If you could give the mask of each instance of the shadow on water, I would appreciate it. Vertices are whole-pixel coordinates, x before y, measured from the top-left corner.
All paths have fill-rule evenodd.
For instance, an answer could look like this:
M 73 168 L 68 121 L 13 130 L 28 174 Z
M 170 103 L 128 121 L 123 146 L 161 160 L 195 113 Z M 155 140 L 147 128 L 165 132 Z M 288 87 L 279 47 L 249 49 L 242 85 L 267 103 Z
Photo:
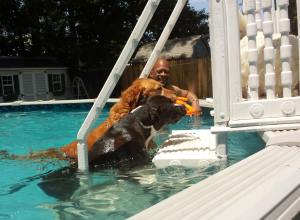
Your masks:
M 190 169 L 182 167 L 170 167 L 166 169 L 157 169 L 151 164 L 140 166 L 130 170 L 108 169 L 104 170 L 102 169 L 96 170 L 85 175 L 70 170 L 62 169 L 43 178 L 39 185 L 47 194 L 61 200 L 54 204 L 43 205 L 43 208 L 51 209 L 62 219 L 87 219 L 91 218 L 112 219 L 123 219 L 132 215 L 192 185 L 225 168 L 228 165 L 223 161 L 205 167 L 194 169 Z
M 59 200 L 64 200 L 69 199 L 80 186 L 80 181 L 77 175 L 77 167 L 65 167 L 58 170 L 48 173 L 48 175 L 44 176 L 41 178 L 41 182 L 38 183 L 38 185 L 47 195 L 55 198 Z
M 36 180 L 38 180 L 49 175 L 51 172 L 52 171 L 47 171 L 47 172 L 29 177 L 20 180 L 16 183 L 11 185 L 1 187 L 2 189 L 0 191 L 0 196 L 6 196 L 17 192 L 21 190 L 25 187 L 29 185 L 32 182 Z

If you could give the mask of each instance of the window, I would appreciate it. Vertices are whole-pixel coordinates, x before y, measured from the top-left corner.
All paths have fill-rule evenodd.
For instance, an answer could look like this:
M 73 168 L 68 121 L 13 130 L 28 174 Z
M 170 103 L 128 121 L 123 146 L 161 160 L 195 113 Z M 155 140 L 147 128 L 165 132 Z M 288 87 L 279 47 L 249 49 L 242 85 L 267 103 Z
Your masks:
M 53 95 L 58 96 L 63 95 L 65 91 L 65 76 L 62 72 L 61 74 L 48 74 L 48 79 L 49 91 L 53 93 Z
M 0 77 L 2 78 L 2 92 L 3 96 L 10 96 L 15 93 L 14 85 L 13 76 L 4 76 Z
M 62 85 L 61 74 L 52 74 L 52 84 L 53 92 L 61 92 L 62 90 Z
M 19 89 L 19 82 L 18 75 L 3 75 L 1 76 L 0 77 L 0 96 L 3 96 L 5 101 L 12 101 L 17 99 L 20 92 Z

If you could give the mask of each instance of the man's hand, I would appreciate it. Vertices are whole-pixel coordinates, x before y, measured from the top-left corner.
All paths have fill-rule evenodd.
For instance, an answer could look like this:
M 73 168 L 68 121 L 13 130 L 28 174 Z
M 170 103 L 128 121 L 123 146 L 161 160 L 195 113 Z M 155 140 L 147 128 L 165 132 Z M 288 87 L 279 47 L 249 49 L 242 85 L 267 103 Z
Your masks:
M 175 92 L 175 91 L 169 89 L 163 88 L 162 93 L 162 95 L 168 97 L 169 98 L 174 102 L 175 102 L 177 98 Z
M 199 100 L 197 99 L 198 100 L 193 100 L 192 103 L 193 111 L 194 109 L 193 115 L 200 116 L 198 115 L 202 115 L 202 110 L 199 104 Z
M 186 114 L 191 116 L 192 115 L 198 116 L 202 114 L 202 112 L 201 108 L 199 104 L 199 100 L 197 99 L 193 99 L 191 102 L 192 106 L 187 103 L 188 99 L 185 97 L 177 97 L 176 99 L 176 103 L 185 106 L 187 112 Z

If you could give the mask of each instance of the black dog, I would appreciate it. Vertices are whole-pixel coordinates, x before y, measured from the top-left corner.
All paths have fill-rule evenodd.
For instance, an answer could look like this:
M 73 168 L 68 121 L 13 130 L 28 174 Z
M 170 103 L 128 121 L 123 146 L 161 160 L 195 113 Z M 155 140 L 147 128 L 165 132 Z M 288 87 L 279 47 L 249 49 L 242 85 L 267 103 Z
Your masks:
M 152 131 L 157 131 L 167 124 L 171 123 L 175 123 L 183 117 L 187 113 L 184 107 L 180 105 L 176 105 L 167 97 L 157 95 L 151 97 L 142 105 L 133 111 L 109 129 L 103 137 L 95 142 L 93 149 L 89 154 L 89 161 L 91 166 L 108 164 L 109 166 L 114 165 L 121 167 L 129 162 L 133 162 L 139 159 L 145 159 L 145 150 L 146 150 L 154 132 Z

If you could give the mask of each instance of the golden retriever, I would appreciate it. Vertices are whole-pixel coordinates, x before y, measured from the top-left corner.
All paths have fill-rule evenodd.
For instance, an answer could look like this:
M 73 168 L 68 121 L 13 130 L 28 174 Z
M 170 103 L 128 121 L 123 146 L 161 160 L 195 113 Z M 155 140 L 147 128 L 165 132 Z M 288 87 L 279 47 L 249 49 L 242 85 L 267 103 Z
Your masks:
M 113 105 L 109 113 L 109 117 L 101 124 L 90 132 L 87 136 L 87 143 L 88 151 L 90 152 L 95 141 L 102 137 L 106 132 L 109 128 L 125 116 L 135 108 L 139 105 L 146 101 L 148 97 L 156 95 L 162 95 L 162 85 L 158 81 L 151 79 L 146 79 L 138 79 L 133 82 L 121 95 L 119 102 Z M 59 149 L 66 157 L 77 159 L 77 141 L 74 141 L 69 144 Z
M 157 95 L 163 95 L 169 98 L 175 103 L 175 95 L 169 91 L 164 90 L 160 82 L 152 79 L 146 79 L 144 78 L 135 80 L 121 95 L 120 100 L 111 107 L 108 118 L 102 123 L 98 127 L 94 128 L 91 132 L 87 134 L 87 138 L 86 141 L 89 154 L 92 152 L 95 142 L 103 137 L 106 132 L 115 124 L 127 115 L 134 109 L 140 105 L 144 104 L 149 97 Z M 69 159 L 73 161 L 77 159 L 77 140 L 76 140 L 62 147 L 54 148 L 50 148 L 44 151 L 33 152 L 29 155 L 24 157 L 20 156 L 9 155 L 6 151 L 0 152 L 0 154 L 13 159 L 28 159 L 51 158 L 55 158 L 64 160 Z

